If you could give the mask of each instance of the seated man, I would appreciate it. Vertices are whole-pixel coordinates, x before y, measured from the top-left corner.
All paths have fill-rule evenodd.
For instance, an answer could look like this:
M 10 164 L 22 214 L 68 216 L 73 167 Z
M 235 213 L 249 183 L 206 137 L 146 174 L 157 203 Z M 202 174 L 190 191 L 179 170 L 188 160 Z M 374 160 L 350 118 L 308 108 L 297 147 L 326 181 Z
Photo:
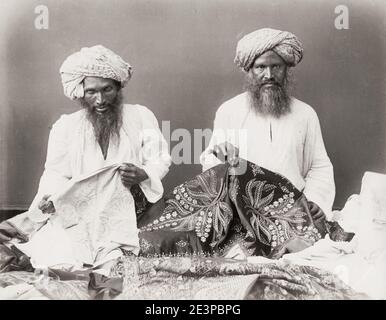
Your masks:
M 140 220 L 142 249 L 149 254 L 205 252 L 211 254 L 223 254 L 235 256 L 260 255 L 273 258 L 277 258 L 288 252 L 300 251 L 327 234 L 336 239 L 348 239 L 354 235 L 341 233 L 339 226 L 326 220 L 326 215 L 331 211 L 335 193 L 335 188 L 332 165 L 325 149 L 318 118 L 312 107 L 290 95 L 290 68 L 298 64 L 303 56 L 303 46 L 293 33 L 266 28 L 248 34 L 238 42 L 235 62 L 246 74 L 246 91 L 226 102 L 218 109 L 214 123 L 214 132 L 208 147 L 200 157 L 204 172 L 195 178 L 175 188 L 155 210 L 151 210 Z M 236 176 L 225 164 L 220 164 L 227 159 L 229 164 L 238 167 Z M 236 250 L 232 244 L 237 244 Z
M 306 193 L 307 190 L 322 191 L 314 186 L 318 181 L 324 187 L 321 177 L 330 178 L 331 168 L 329 164 L 306 190 L 298 180 L 292 183 L 294 171 L 277 170 L 279 174 L 255 163 L 240 158 L 233 168 L 227 164 L 218 164 L 194 178 L 176 187 L 164 197 L 155 197 L 156 204 L 150 206 L 146 205 L 149 199 L 145 183 L 149 180 L 142 180 L 140 172 L 138 180 L 124 180 L 128 174 L 123 174 L 123 182 L 129 186 L 134 183 L 139 183 L 144 193 L 139 193 L 137 189 L 131 189 L 137 206 L 140 245 L 143 255 L 203 253 L 213 255 L 232 255 L 235 243 L 243 257 L 250 255 L 259 255 L 271 258 L 280 258 L 284 253 L 298 251 L 307 247 L 328 234 L 335 240 L 347 239 L 353 236 L 342 233 L 339 226 L 328 223 L 318 206 L 310 206 L 307 200 L 323 199 L 324 193 Z M 59 168 L 70 168 L 80 162 L 79 169 L 92 165 L 94 161 L 104 162 L 102 154 L 106 147 L 97 148 L 94 136 L 87 145 L 80 137 L 73 140 L 74 146 L 68 149 L 76 151 L 81 147 L 82 151 L 59 167 L 55 166 L 51 169 L 56 173 Z M 304 119 L 297 113 L 299 108 L 309 114 L 314 114 L 303 104 L 293 103 L 291 109 L 296 111 L 293 120 L 287 120 L 281 118 L 290 115 L 290 111 L 275 119 L 283 121 L 289 125 L 288 129 L 296 130 L 292 121 Z M 98 94 L 100 88 L 86 78 L 82 87 L 78 88 L 90 94 Z M 321 163 L 319 157 L 306 160 L 310 166 L 307 181 L 312 179 L 312 172 L 318 169 Z M 78 126 L 60 137 L 59 141 L 63 141 L 66 136 L 76 134 L 83 126 Z M 43 211 L 54 211 L 48 202 L 44 199 L 40 206 Z M 294 135 L 295 141 L 287 147 L 290 155 L 297 150 L 295 142 L 299 142 Z M 61 153 L 68 143 L 63 143 L 57 152 L 59 159 L 66 158 Z M 104 114 L 106 107 L 95 105 L 96 111 Z M 316 156 L 317 152 L 311 146 L 305 152 Z M 148 170 L 146 161 L 143 167 L 149 177 L 154 170 Z M 79 92 L 73 86 L 68 89 L 69 95 Z M 61 213 L 71 211 L 54 199 L 61 206 Z M 129 228 L 130 222 L 120 223 L 120 227 Z M 48 187 L 38 198 L 39 199 L 53 187 Z M 124 127 L 128 132 L 132 133 L 133 127 Z M 120 195 L 123 203 L 130 201 Z M 294 164 L 290 161 L 288 165 L 294 170 Z M 97 154 L 95 150 L 99 150 L 99 158 L 94 159 Z M 110 143 L 107 159 L 112 148 Z M 113 163 L 124 161 L 117 158 Z M 268 74 L 273 66 L 268 65 Z M 87 205 L 80 202 L 79 208 Z M 93 170 L 101 168 L 94 165 Z M 102 136 L 97 141 L 104 141 Z M 68 223 L 70 229 L 73 222 Z M 312 133 L 319 137 L 318 132 Z M 290 176 L 288 180 L 283 175 Z
M 44 246 L 70 242 L 74 254 L 78 262 L 92 264 L 102 256 L 101 252 L 107 253 L 119 246 L 126 246 L 134 252 L 138 251 L 138 242 L 135 207 L 131 192 L 141 191 L 149 202 L 154 203 L 162 197 L 163 191 L 161 180 L 166 174 L 171 163 L 167 144 L 160 131 L 154 114 L 146 107 L 139 105 L 123 104 L 122 89 L 132 76 L 132 67 L 119 56 L 101 45 L 83 49 L 67 57 L 60 69 L 65 96 L 80 103 L 81 110 L 71 114 L 62 115 L 52 127 L 49 138 L 45 169 L 41 178 L 38 191 L 28 212 L 9 220 L 13 226 L 19 227 L 24 235 L 37 231 L 48 218 L 57 213 L 61 218 L 51 229 L 35 233 L 36 245 L 31 247 L 18 245 L 20 249 L 24 250 L 34 259 L 34 253 L 44 252 Z M 67 260 L 58 257 L 57 261 Z
M 311 106 L 291 96 L 291 68 L 297 65 L 303 57 L 303 46 L 295 35 L 289 32 L 266 28 L 258 30 L 246 35 L 238 42 L 235 60 L 236 65 L 242 69 L 245 74 L 245 85 L 246 91 L 223 103 L 217 111 L 214 123 L 214 132 L 208 147 L 201 156 L 201 162 L 205 170 L 219 163 L 218 157 L 222 159 L 227 156 L 229 160 L 238 156 L 265 168 L 283 175 L 293 183 L 295 187 L 304 193 L 309 202 L 311 213 L 317 217 L 324 214 L 330 215 L 335 194 L 333 167 L 326 151 L 317 114 Z

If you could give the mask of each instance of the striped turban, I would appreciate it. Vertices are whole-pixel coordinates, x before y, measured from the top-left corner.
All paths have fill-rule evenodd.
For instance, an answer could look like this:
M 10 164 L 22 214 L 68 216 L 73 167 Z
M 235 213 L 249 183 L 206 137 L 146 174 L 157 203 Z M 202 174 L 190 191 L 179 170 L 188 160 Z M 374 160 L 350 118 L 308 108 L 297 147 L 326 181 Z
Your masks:
M 65 95 L 73 100 L 84 97 L 83 80 L 88 76 L 113 79 L 121 83 L 121 87 L 124 87 L 131 77 L 133 71 L 131 65 L 126 62 L 119 56 L 110 50 L 100 45 L 95 45 L 97 46 L 83 48 L 79 51 L 69 56 L 63 63 L 59 71 L 60 72 Z
M 262 28 L 246 35 L 238 41 L 234 62 L 237 66 L 247 71 L 251 68 L 256 58 L 266 52 L 272 50 L 277 54 L 290 66 L 294 66 L 300 62 L 303 56 L 303 48 L 302 44 L 295 35 L 289 32 L 266 28 Z

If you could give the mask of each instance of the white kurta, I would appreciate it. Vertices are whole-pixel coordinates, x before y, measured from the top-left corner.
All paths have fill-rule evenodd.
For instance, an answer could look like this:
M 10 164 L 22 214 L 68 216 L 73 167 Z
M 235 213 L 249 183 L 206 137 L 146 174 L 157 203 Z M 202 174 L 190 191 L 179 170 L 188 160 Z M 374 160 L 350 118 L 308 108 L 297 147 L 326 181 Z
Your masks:
M 44 242 L 47 246 L 47 251 L 54 241 L 61 248 L 66 248 L 71 242 L 71 250 L 54 250 L 49 259 L 43 258 L 44 263 L 60 261 L 70 264 L 74 261 L 92 264 L 103 258 L 118 246 L 127 246 L 135 252 L 138 248 L 136 218 L 134 201 L 130 191 L 123 186 L 119 174 L 114 171 L 121 163 L 131 163 L 145 170 L 149 178 L 139 184 L 149 202 L 157 202 L 164 195 L 161 180 L 168 172 L 171 161 L 167 144 L 159 129 L 157 120 L 152 112 L 144 106 L 136 105 L 124 105 L 122 112 L 123 121 L 121 129 L 119 142 L 115 139 L 110 140 L 107 156 L 104 160 L 101 149 L 94 136 L 92 125 L 86 118 L 86 111 L 82 110 L 69 115 L 64 115 L 54 124 L 50 133 L 44 173 L 40 179 L 39 190 L 27 213 L 27 218 L 39 224 L 50 217 L 51 221 L 33 236 L 31 241 L 23 247 L 35 261 L 39 261 L 39 251 L 44 251 Z M 44 195 L 51 195 L 57 211 L 54 215 L 42 215 L 37 206 Z M 102 167 L 106 173 L 95 175 Z M 76 214 L 69 214 L 69 208 L 76 211 Z M 73 256 L 66 254 L 64 252 L 74 252 Z M 75 189 L 71 184 L 75 183 Z M 59 204 L 57 197 L 61 199 Z
M 232 143 L 239 148 L 239 155 L 243 158 L 284 176 L 292 182 L 299 190 L 303 191 L 307 199 L 318 204 L 326 214 L 330 214 L 335 196 L 335 188 L 333 172 L 333 167 L 325 149 L 318 117 L 312 107 L 297 99 L 291 97 L 291 112 L 279 118 L 268 116 L 264 117 L 260 116 L 250 108 L 249 100 L 246 91 L 222 104 L 218 110 L 214 122 L 214 131 L 208 147 L 203 153 L 200 160 L 205 170 L 221 162 L 210 152 L 215 145 L 225 141 Z
M 157 120 L 152 112 L 146 107 L 139 105 L 131 105 L 125 104 L 122 111 L 123 122 L 120 132 L 119 144 L 112 139 L 109 144 L 107 158 L 104 159 L 101 149 L 94 136 L 92 125 L 86 118 L 86 111 L 82 110 L 68 115 L 62 115 L 59 120 L 55 122 L 51 130 L 48 143 L 47 155 L 44 172 L 40 180 L 38 192 L 30 207 L 35 207 L 45 194 L 52 194 L 61 189 L 64 184 L 70 179 L 93 172 L 107 166 L 123 162 L 132 163 L 145 170 L 150 178 L 140 183 L 141 188 L 149 201 L 154 202 L 158 201 L 163 195 L 163 189 L 161 181 L 168 171 L 171 163 L 171 158 L 168 151 L 168 146 L 159 129 Z

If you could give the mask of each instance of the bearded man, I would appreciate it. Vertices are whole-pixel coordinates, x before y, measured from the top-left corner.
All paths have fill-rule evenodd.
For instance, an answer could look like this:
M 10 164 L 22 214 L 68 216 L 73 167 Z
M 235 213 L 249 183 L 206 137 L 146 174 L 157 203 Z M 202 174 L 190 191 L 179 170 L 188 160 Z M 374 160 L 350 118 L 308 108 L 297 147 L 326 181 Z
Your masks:
M 18 246 L 38 265 L 72 264 L 80 267 L 84 264 L 92 265 L 98 261 L 105 260 L 108 254 L 125 245 L 133 253 L 138 253 L 138 241 L 136 219 L 136 204 L 132 194 L 139 192 L 150 204 L 157 201 L 164 195 L 161 180 L 168 172 L 171 161 L 167 144 L 159 129 L 157 119 L 149 109 L 141 105 L 123 104 L 122 89 L 132 76 L 132 67 L 119 56 L 101 45 L 88 48 L 84 48 L 68 57 L 61 66 L 60 71 L 65 96 L 78 102 L 82 108 L 77 112 L 63 115 L 53 124 L 49 137 L 45 169 L 41 178 L 38 191 L 28 211 L 9 220 L 10 224 L 22 232 L 21 236 L 27 237 L 31 241 Z
M 296 66 L 303 58 L 303 46 L 296 36 L 290 32 L 264 28 L 246 35 L 238 42 L 234 63 L 245 72 L 245 91 L 222 104 L 217 111 L 214 123 L 214 132 L 208 147 L 201 156 L 201 163 L 205 170 L 219 163 L 221 159 L 226 159 L 236 163 L 239 156 L 267 169 L 282 175 L 291 181 L 308 198 L 311 214 L 317 219 L 324 213 L 328 215 L 331 211 L 335 194 L 335 187 L 333 173 L 333 167 L 325 149 L 318 117 L 313 108 L 307 104 L 291 96 L 291 67 Z
M 60 71 L 65 95 L 71 99 L 79 102 L 82 107 L 80 111 L 67 115 L 62 115 L 58 121 L 53 125 L 49 138 L 45 170 L 40 181 L 39 190 L 34 202 L 43 199 L 40 208 L 46 211 L 44 198 L 58 190 L 62 184 L 73 178 L 82 174 L 86 174 L 114 163 L 126 163 L 120 167 L 123 184 L 128 188 L 138 183 L 148 197 L 150 202 L 156 202 L 162 195 L 163 189 L 160 181 L 166 174 L 171 163 L 166 142 L 159 129 L 157 120 L 152 112 L 144 106 L 127 104 L 122 103 L 123 98 L 121 89 L 125 86 L 132 76 L 132 67 L 119 56 L 101 45 L 88 48 L 84 48 L 68 57 L 61 66 Z

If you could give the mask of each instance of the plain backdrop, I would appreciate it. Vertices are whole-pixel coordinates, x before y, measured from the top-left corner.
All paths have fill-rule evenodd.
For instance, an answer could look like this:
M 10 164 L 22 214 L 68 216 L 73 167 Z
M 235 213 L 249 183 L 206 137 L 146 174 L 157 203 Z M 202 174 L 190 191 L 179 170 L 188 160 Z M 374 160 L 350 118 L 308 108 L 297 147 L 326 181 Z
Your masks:
M 301 39 L 305 50 L 304 60 L 293 70 L 296 80 L 295 96 L 313 107 L 318 113 L 327 150 L 333 164 L 337 189 L 335 205 L 342 206 L 349 195 L 359 192 L 361 180 L 365 171 L 386 172 L 385 40 L 386 14 L 384 0 L 344 1 L 349 11 L 349 30 L 336 30 L 334 23 L 337 14 L 333 11 L 343 1 L 272 0 L 176 0 L 172 1 L 150 0 L 80 0 L 16 0 L 2 0 L 0 6 L 0 163 L 0 208 L 27 208 L 35 193 L 43 170 L 50 127 L 62 114 L 76 111 L 79 107 L 64 96 L 58 70 L 65 57 L 83 47 L 102 44 L 116 52 L 134 66 L 134 76 L 124 91 L 127 103 L 137 103 L 150 107 L 160 122 L 170 121 L 172 131 L 177 128 L 187 128 L 192 134 L 194 129 L 212 128 L 215 111 L 221 103 L 241 92 L 243 75 L 233 64 L 236 43 L 245 34 L 262 27 L 269 27 L 293 32 Z M 200 165 L 173 165 L 164 181 L 166 190 L 201 171 Z M 49 10 L 49 30 L 36 30 L 34 23 L 37 16 L 34 9 L 38 5 L 45 5 Z M 171 147 L 179 142 L 173 141 Z

